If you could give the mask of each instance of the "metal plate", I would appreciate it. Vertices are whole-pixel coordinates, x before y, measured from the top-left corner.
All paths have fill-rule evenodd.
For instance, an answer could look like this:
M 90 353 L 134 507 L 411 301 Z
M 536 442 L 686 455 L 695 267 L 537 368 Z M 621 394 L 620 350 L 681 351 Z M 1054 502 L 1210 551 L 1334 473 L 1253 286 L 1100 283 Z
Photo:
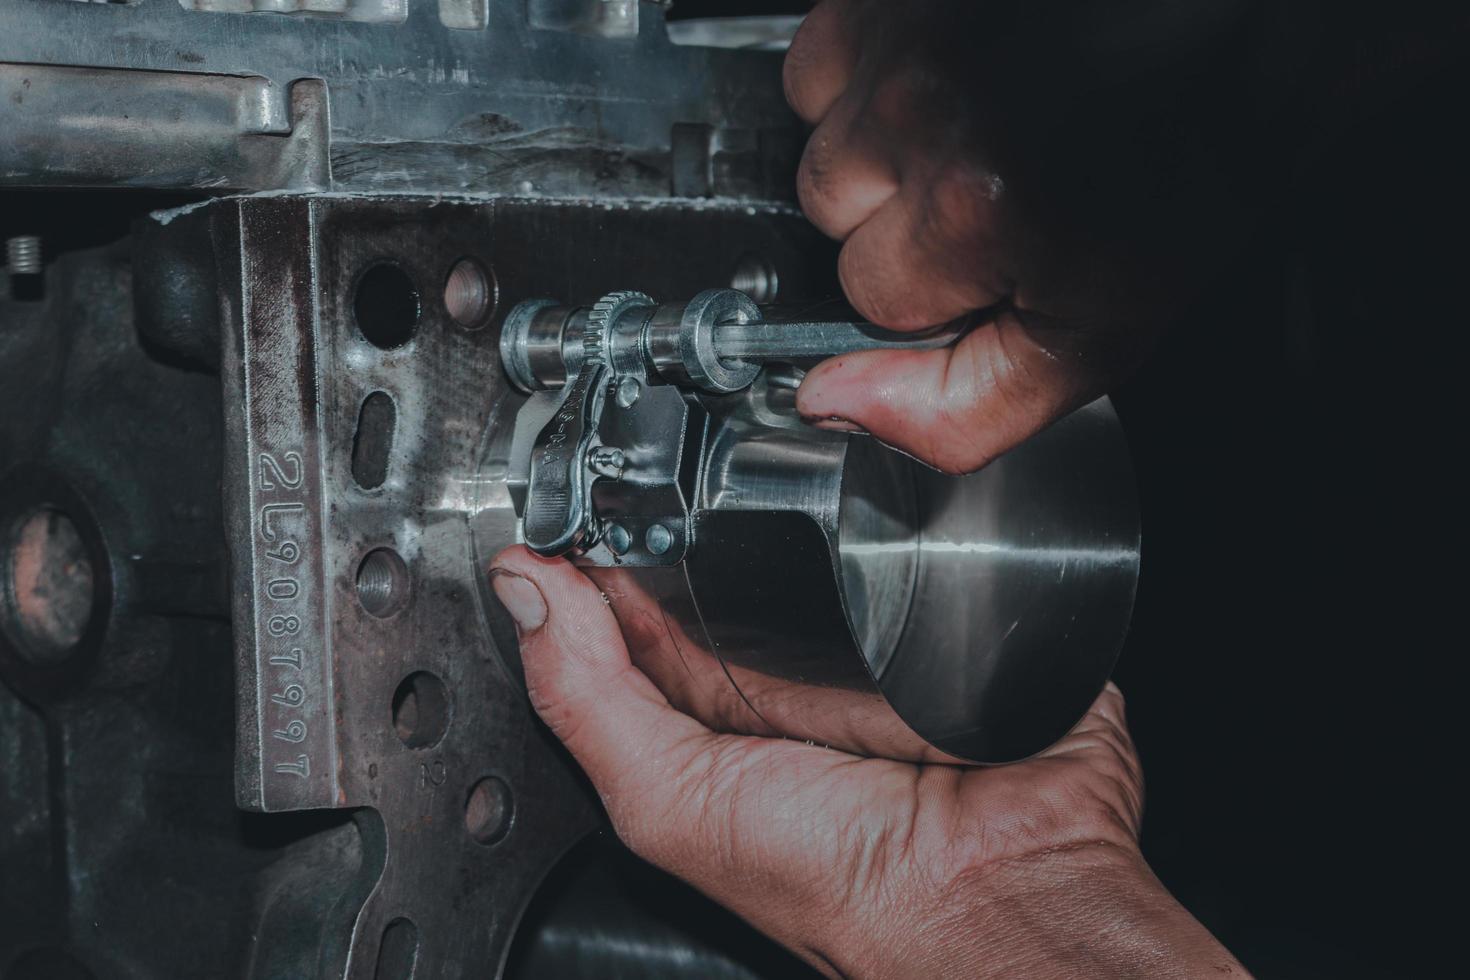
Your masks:
M 659 5 L 634 5 L 633 35 L 584 28 L 573 19 L 536 15 L 547 3 L 496 0 L 465 21 L 454 3 L 414 2 L 401 22 L 190 9 L 173 0 L 141 0 L 126 4 L 12 0 L 0 9 L 0 182 L 25 185 L 188 187 L 210 190 L 331 189 L 362 192 L 519 193 L 612 196 L 689 194 L 789 200 L 802 133 L 782 98 L 778 54 L 673 45 L 666 36 Z M 558 6 L 602 11 L 602 0 L 573 0 Z M 702 137 L 675 147 L 675 127 Z M 694 183 L 674 179 L 681 172 L 705 175 Z

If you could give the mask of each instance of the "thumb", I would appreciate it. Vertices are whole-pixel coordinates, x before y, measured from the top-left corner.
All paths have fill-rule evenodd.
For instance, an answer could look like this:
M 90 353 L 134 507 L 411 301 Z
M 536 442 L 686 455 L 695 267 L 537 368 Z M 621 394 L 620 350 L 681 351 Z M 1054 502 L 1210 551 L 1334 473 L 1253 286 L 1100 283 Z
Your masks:
M 952 475 L 973 472 L 1100 392 L 1073 356 L 1056 354 L 1038 345 L 1010 312 L 968 334 L 957 345 L 934 351 L 870 351 L 831 358 L 810 370 L 797 394 L 798 411 L 818 427 L 865 432 Z
M 634 839 L 653 829 L 647 823 L 672 809 L 672 795 L 693 758 L 716 736 L 694 719 L 674 709 L 643 673 L 631 664 L 618 624 L 599 589 L 567 561 L 542 559 L 519 545 L 498 554 L 490 569 L 492 589 L 517 626 L 528 691 L 535 710 L 578 761 L 599 792 L 619 835 L 637 850 Z

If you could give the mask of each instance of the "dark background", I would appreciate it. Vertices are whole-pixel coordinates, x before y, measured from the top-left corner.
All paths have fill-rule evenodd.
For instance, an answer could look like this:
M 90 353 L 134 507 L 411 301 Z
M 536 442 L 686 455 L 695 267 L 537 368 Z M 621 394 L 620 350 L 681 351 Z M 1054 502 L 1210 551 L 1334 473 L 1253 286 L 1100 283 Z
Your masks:
M 1115 676 L 1124 691 L 1149 787 L 1143 849 L 1163 882 L 1250 968 L 1266 976 L 1416 976 L 1439 971 L 1429 952 L 1441 938 L 1432 896 L 1452 882 L 1455 831 L 1441 825 L 1465 766 L 1445 762 L 1444 735 L 1467 641 L 1451 630 L 1465 573 L 1457 559 L 1463 437 L 1452 401 L 1465 310 L 1468 154 L 1461 138 L 1470 77 L 1463 57 L 1370 107 L 1345 110 L 1351 121 L 1311 154 L 1281 164 L 1278 193 L 1245 253 L 1220 272 L 1205 299 L 1176 325 L 1141 372 L 1114 395 L 1134 451 L 1143 508 L 1144 560 L 1134 623 Z M 678 0 L 674 16 L 802 11 L 809 3 Z
M 1435 893 L 1445 885 L 1447 835 L 1439 825 L 1460 769 L 1438 761 L 1453 745 L 1445 741 L 1465 640 L 1453 627 L 1464 569 L 1454 560 L 1463 437 L 1453 396 L 1463 310 L 1466 147 L 1441 124 L 1470 91 L 1463 58 L 1358 121 L 1302 169 L 1249 249 L 1116 398 L 1135 456 L 1142 494 L 1144 557 L 1134 624 L 1115 676 L 1125 692 L 1149 787 L 1143 846 L 1159 877 L 1250 967 L 1269 976 L 1422 976 L 1433 970 Z

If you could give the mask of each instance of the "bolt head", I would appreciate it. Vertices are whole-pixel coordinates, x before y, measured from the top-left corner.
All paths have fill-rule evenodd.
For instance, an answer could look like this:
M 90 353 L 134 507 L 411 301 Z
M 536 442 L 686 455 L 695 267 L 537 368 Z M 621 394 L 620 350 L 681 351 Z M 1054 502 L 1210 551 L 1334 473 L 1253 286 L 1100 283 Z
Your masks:
M 631 377 L 624 377 L 619 381 L 616 391 L 616 403 L 623 409 L 631 408 L 641 398 L 641 385 L 637 378 Z
M 609 549 L 616 555 L 625 555 L 632 546 L 632 538 L 630 533 L 623 525 L 616 523 L 608 523 L 604 529 L 604 539 Z
M 654 524 L 648 528 L 645 537 L 645 544 L 649 552 L 656 556 L 660 556 L 668 552 L 672 546 L 674 541 L 672 532 L 662 524 Z
M 625 454 L 620 449 L 613 447 L 596 447 L 589 453 L 588 466 L 595 473 L 600 476 L 611 479 L 620 479 L 627 463 Z

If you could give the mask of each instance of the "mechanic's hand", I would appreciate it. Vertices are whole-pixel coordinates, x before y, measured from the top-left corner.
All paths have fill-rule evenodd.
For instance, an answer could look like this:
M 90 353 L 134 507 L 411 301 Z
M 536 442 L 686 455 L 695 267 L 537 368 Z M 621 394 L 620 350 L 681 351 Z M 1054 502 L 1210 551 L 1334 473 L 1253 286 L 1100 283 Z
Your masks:
M 1152 336 L 1179 305 L 1234 227 L 1208 154 L 1172 124 L 1175 112 L 1207 110 L 1147 57 L 1152 50 L 1190 51 L 1175 24 L 1146 26 L 1173 32 L 1167 41 L 1130 50 L 1127 14 L 1091 26 L 1103 40 L 1094 43 L 1074 4 L 1067 14 L 1016 0 L 912 0 L 825 0 L 812 11 L 794 39 L 784 67 L 788 99 L 798 114 L 815 125 L 798 176 L 799 199 L 810 221 L 843 244 L 838 271 L 849 301 L 865 317 L 894 329 L 934 326 L 983 308 L 989 321 L 953 349 L 928 352 L 868 352 L 834 358 L 812 370 L 798 393 L 798 409 L 815 425 L 865 431 L 950 473 L 973 471 L 1069 411 L 1098 396 L 1140 359 Z M 1125 51 L 1096 50 L 1110 41 Z
M 593 780 L 621 839 L 639 855 L 688 881 L 826 973 L 851 977 L 1241 975 L 1245 972 L 1166 892 L 1143 863 L 1137 844 L 1142 798 L 1141 772 L 1124 723 L 1122 696 L 1111 685 L 1073 732 L 1038 758 L 1007 767 L 918 766 L 852 755 L 791 740 L 719 734 L 671 706 L 651 681 L 631 664 L 616 620 L 597 588 L 572 565 L 513 547 L 496 558 L 491 577 L 496 594 L 517 623 L 531 702 Z

